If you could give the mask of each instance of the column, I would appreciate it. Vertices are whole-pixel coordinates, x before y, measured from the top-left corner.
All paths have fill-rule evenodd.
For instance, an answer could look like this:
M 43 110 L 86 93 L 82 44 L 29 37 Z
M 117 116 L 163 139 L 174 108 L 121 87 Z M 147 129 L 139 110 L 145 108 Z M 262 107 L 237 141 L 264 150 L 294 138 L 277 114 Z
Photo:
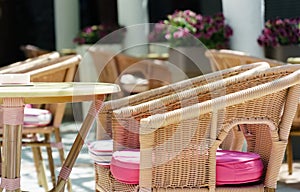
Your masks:
M 231 38 L 231 49 L 242 51 L 246 52 L 254 56 L 260 57 L 264 57 L 263 48 L 258 45 L 257 39 L 261 32 L 263 28 L 264 24 L 264 18 L 265 6 L 264 0 L 222 0 L 223 12 L 227 22 L 233 29 L 233 35 Z
M 59 50 L 69 48 L 74 48 L 75 46 L 73 42 L 73 39 L 79 31 L 79 5 L 78 1 L 70 0 L 54 0 L 54 4 L 55 26 L 56 48 L 56 50 Z
M 131 55 L 139 56 L 140 55 L 144 55 L 148 53 L 148 38 L 149 28 L 148 21 L 149 23 L 148 14 L 148 10 L 147 8 L 148 4 L 148 0 L 118 0 L 118 20 L 120 25 L 127 27 L 126 35 L 124 40 L 124 44 L 125 52 Z M 143 46 L 137 46 L 141 44 Z

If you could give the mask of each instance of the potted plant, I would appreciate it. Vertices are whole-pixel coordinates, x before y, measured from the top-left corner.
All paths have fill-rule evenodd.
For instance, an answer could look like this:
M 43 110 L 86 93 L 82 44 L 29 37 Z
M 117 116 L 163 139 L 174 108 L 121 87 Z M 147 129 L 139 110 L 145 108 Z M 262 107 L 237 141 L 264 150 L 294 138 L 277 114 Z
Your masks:
M 300 41 L 300 17 L 297 18 L 288 18 L 282 19 L 278 18 L 269 20 L 266 21 L 264 27 L 261 34 L 258 38 L 257 41 L 260 46 L 264 47 L 266 57 L 269 58 L 275 59 L 286 62 L 288 57 L 300 56 L 300 49 L 299 45 Z
M 171 42 L 171 46 L 192 46 L 199 45 L 202 43 L 209 49 L 220 49 L 229 47 L 229 40 L 233 33 L 231 27 L 225 23 L 225 19 L 222 13 L 218 13 L 212 16 L 205 16 L 198 14 L 190 10 L 183 11 L 175 11 L 172 15 L 168 15 L 168 19 L 163 22 L 167 26 L 165 38 Z M 195 39 L 200 40 L 195 42 Z
M 158 22 L 160 23 L 152 24 L 151 23 L 150 28 L 152 28 L 148 36 L 149 48 L 149 52 L 151 53 L 164 54 L 168 53 L 169 46 L 169 42 L 168 41 L 165 37 L 166 31 L 166 26 L 163 22 L 163 21 Z
M 88 26 L 82 29 L 73 40 L 74 43 L 78 45 L 76 49 L 79 54 L 84 54 L 88 48 L 92 45 L 97 44 L 104 47 L 106 49 L 114 51 L 118 51 L 121 50 L 122 46 L 122 42 L 126 31 L 126 29 L 121 26 L 117 25 L 111 25 L 99 24 L 101 25 L 96 25 Z
M 232 28 L 225 23 L 225 19 L 222 13 L 218 13 L 212 16 L 205 16 L 194 12 L 190 10 L 177 10 L 172 14 L 167 16 L 167 19 L 162 22 L 165 27 L 162 31 L 165 35 L 165 38 L 169 41 L 171 49 L 169 49 L 169 60 L 181 68 L 190 77 L 202 74 L 203 73 L 211 72 L 209 61 L 204 55 L 205 50 L 210 49 L 218 49 L 229 48 L 229 40 L 233 33 Z
M 121 51 L 123 47 L 122 42 L 126 31 L 122 26 L 116 25 L 107 25 L 102 24 L 96 25 L 88 26 L 82 29 L 73 40 L 76 45 L 76 52 L 82 56 L 82 60 L 79 67 L 79 75 L 80 81 L 87 82 L 93 82 L 98 81 L 98 75 L 99 77 L 98 71 L 96 67 L 97 63 L 95 63 L 91 53 L 87 50 L 92 47 L 98 50 L 103 50 L 108 51 L 114 53 Z M 83 103 L 82 107 L 85 114 L 88 109 L 88 103 Z

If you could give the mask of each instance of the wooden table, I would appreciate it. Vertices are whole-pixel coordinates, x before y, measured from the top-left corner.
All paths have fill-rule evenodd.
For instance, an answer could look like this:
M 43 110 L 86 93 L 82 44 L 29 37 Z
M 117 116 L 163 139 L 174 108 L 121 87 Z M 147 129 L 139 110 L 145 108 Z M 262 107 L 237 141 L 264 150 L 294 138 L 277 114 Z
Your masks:
M 2 104 L 3 116 L 3 140 L 2 163 L 1 180 L 0 191 L 6 190 L 7 191 L 21 191 L 20 181 L 21 159 L 22 137 L 22 132 L 24 113 L 24 104 L 35 104 L 56 103 L 93 101 L 89 111 L 81 127 L 59 174 L 57 185 L 50 191 L 63 191 L 65 184 L 68 179 L 76 160 L 83 145 L 85 139 L 101 107 L 103 101 L 106 95 L 112 93 L 120 91 L 120 89 L 118 85 L 104 83 L 95 83 L 73 82 L 71 83 L 39 83 L 7 85 L 0 85 L 0 104 Z

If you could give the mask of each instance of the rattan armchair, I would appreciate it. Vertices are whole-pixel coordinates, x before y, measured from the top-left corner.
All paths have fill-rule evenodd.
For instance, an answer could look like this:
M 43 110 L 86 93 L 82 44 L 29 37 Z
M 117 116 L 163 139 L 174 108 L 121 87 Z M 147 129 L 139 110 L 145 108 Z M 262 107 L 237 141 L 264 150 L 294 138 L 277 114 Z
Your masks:
M 113 100 L 106 101 L 103 106 L 99 113 L 99 119 L 97 119 L 97 139 L 104 139 L 111 138 L 112 130 L 112 126 L 113 110 L 119 109 L 123 107 L 137 105 L 149 101 L 173 94 L 180 91 L 186 90 L 212 82 L 220 80 L 243 73 L 249 71 L 248 73 L 254 72 L 258 70 L 263 70 L 270 67 L 267 63 L 261 62 L 259 63 L 255 63 L 243 66 L 238 66 L 213 73 L 196 77 L 178 82 L 168 85 L 157 88 L 134 95 L 132 95 L 125 97 Z
M 241 51 L 232 50 L 224 49 L 218 50 L 212 49 L 210 49 L 205 52 L 205 55 L 210 61 L 211 66 L 214 71 L 222 70 L 228 68 L 229 68 L 240 65 L 253 63 L 256 62 L 265 62 L 269 63 L 271 67 L 284 65 L 286 63 L 271 59 L 263 58 L 256 57 Z
M 168 84 L 172 82 L 171 73 L 167 65 L 167 61 L 141 58 L 130 56 L 123 53 L 115 53 L 103 50 L 99 50 L 95 47 L 92 47 L 88 50 L 91 55 L 92 60 L 99 76 L 98 78 L 100 82 L 105 82 L 118 84 L 123 91 L 117 94 L 121 96 L 126 96 L 130 94 L 134 94 L 138 93 L 162 86 Z M 127 82 L 122 81 L 123 76 L 130 74 L 130 79 L 127 78 Z M 136 82 L 131 82 L 132 80 L 136 80 Z
M 48 53 L 51 52 L 51 51 L 43 49 L 33 45 L 27 44 L 28 45 L 24 45 L 20 46 L 20 48 L 24 53 L 25 57 L 30 58 L 32 58 L 40 56 Z
M 198 88 L 196 99 L 199 103 L 183 108 L 177 107 L 179 103 L 184 103 L 195 96 L 195 90 L 190 90 L 175 94 L 173 101 L 165 102 L 164 98 L 138 105 L 119 109 L 114 111 L 115 116 L 113 126 L 114 151 L 129 149 L 140 149 L 140 175 L 139 185 L 124 184 L 113 178 L 109 170 L 97 165 L 99 191 L 196 191 L 275 191 L 277 184 L 277 179 L 287 143 L 293 118 L 295 114 L 300 93 L 300 70 L 300 65 L 286 65 L 286 66 L 271 68 L 244 78 L 243 80 L 237 78 L 236 81 L 227 81 L 224 86 L 223 81 L 216 82 L 206 88 Z M 263 176 L 260 182 L 240 185 L 216 186 L 216 152 L 235 125 L 239 125 L 240 130 L 244 133 L 244 137 L 235 139 L 247 139 L 247 151 L 259 154 L 262 158 L 264 167 Z M 226 91 L 226 95 L 220 96 L 218 90 Z M 215 91 L 219 94 L 215 98 L 211 96 Z
M 60 55 L 58 52 L 54 51 L 37 57 L 27 59 L 23 61 L 19 61 L 6 66 L 4 66 L 0 68 L 0 72 L 1 74 L 8 73 L 19 73 L 23 71 L 25 71 L 29 69 L 33 69 L 40 68 L 40 67 L 48 65 L 50 61 L 56 59 L 60 57 Z
M 300 102 L 298 105 L 298 109 L 296 113 L 295 117 L 293 121 L 291 130 L 289 140 L 287 147 L 286 153 L 286 157 L 288 166 L 288 173 L 291 175 L 293 172 L 293 153 L 292 138 L 290 137 L 296 137 L 300 136 Z M 300 58 L 298 57 L 291 57 L 287 59 L 287 62 L 293 64 L 300 64 Z
M 27 135 L 33 135 L 39 134 L 44 136 L 44 140 L 32 140 L 24 144 L 32 146 L 33 150 L 39 150 L 39 147 L 45 146 L 47 150 L 48 159 L 49 163 L 49 169 L 51 173 L 51 180 L 54 187 L 56 183 L 55 168 L 55 164 L 52 155 L 52 148 L 57 148 L 59 152 L 60 159 L 62 164 L 65 160 L 64 149 L 62 143 L 62 139 L 60 133 L 60 128 L 63 118 L 65 110 L 66 104 L 64 103 L 60 103 L 58 104 L 47 104 L 42 108 L 51 111 L 52 115 L 52 119 L 51 124 L 41 127 L 32 127 L 23 129 L 23 133 Z M 68 56 L 63 56 L 51 61 L 45 66 L 34 70 L 30 70 L 24 73 L 30 74 L 31 82 L 70 82 L 74 81 L 75 75 L 81 59 L 80 55 L 72 55 Z M 68 188 L 71 192 L 71 183 L 69 182 Z M 50 140 L 52 135 L 54 135 L 54 141 Z M 40 156 L 40 154 L 36 153 L 36 157 Z
M 97 139 L 109 139 L 112 135 L 112 127 L 114 115 L 113 110 L 119 109 L 126 106 L 132 106 L 149 101 L 173 94 L 181 91 L 190 89 L 204 85 L 210 82 L 214 82 L 220 80 L 232 77 L 241 74 L 249 75 L 258 71 L 267 69 L 270 66 L 266 63 L 256 63 L 248 65 L 242 66 L 237 66 L 233 68 L 197 77 L 172 84 L 141 93 L 123 98 L 109 101 L 105 102 L 99 114 L 98 124 L 98 128 Z M 99 191 L 109 191 L 113 190 L 111 184 L 112 182 L 122 188 L 115 187 L 122 191 L 131 191 L 131 189 L 123 188 L 125 186 L 119 183 L 109 179 L 110 178 L 110 174 L 109 170 L 95 164 L 96 180 L 96 189 Z M 128 134 L 128 132 L 123 132 L 123 135 L 128 135 L 129 141 L 132 135 L 135 139 L 137 134 Z M 133 145 L 138 140 L 132 139 Z

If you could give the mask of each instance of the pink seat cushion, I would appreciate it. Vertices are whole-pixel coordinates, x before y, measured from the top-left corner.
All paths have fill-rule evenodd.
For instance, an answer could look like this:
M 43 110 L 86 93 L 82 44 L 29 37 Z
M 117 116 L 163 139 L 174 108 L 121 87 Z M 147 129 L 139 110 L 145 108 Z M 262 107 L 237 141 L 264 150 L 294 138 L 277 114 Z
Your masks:
M 217 185 L 240 184 L 254 182 L 259 181 L 261 178 L 263 170 L 263 165 L 261 159 L 259 155 L 254 153 L 222 150 L 218 150 L 216 156 L 217 156 L 216 175 L 216 181 Z M 114 152 L 112 157 L 110 169 L 112 174 L 114 178 L 124 183 L 129 184 L 139 184 L 139 168 L 140 154 L 139 150 L 126 150 Z
M 140 154 L 139 150 L 125 150 L 123 151 L 118 151 L 114 152 L 111 161 L 110 170 L 115 179 L 119 180 L 121 182 L 128 184 L 138 184 L 139 182 L 139 172 L 140 158 Z
M 113 140 L 96 140 L 98 141 L 89 142 L 88 144 L 89 154 L 90 156 L 97 164 L 98 165 L 106 167 L 109 167 L 110 165 L 112 155 L 113 151 Z
M 255 182 L 260 180 L 263 172 L 263 164 L 261 159 L 259 155 L 255 153 L 243 152 L 233 151 L 221 150 L 217 150 L 217 165 L 216 169 L 217 169 L 216 179 L 217 185 L 238 184 L 248 183 Z
M 50 124 L 50 123 L 52 119 L 52 115 L 50 111 L 44 109 L 32 108 L 32 106 L 30 105 L 25 105 L 24 112 L 24 127 L 29 127 L 44 126 Z

